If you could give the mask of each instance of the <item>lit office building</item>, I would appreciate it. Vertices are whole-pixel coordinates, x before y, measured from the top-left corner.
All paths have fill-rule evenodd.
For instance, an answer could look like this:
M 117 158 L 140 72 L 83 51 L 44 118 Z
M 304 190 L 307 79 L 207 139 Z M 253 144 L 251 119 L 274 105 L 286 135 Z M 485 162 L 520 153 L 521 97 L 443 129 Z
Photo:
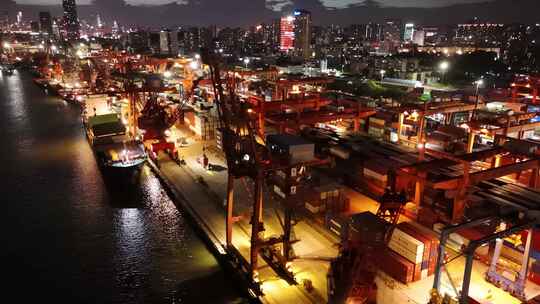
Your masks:
M 63 0 L 64 20 L 64 27 L 66 35 L 67 40 L 74 40 L 79 39 L 80 35 L 80 26 L 77 13 L 77 8 L 75 0 Z
M 415 26 L 413 23 L 406 23 L 405 26 L 403 38 L 403 41 L 407 42 L 411 42 L 413 39 L 414 38 Z
M 288 52 L 294 50 L 294 43 L 295 37 L 294 24 L 295 18 L 292 16 L 281 17 L 280 32 L 280 50 L 284 52 Z
M 311 57 L 312 54 L 311 49 L 311 29 L 312 23 L 311 14 L 309 11 L 301 10 L 295 10 L 293 14 L 294 16 L 294 45 L 296 53 L 300 56 L 306 59 Z

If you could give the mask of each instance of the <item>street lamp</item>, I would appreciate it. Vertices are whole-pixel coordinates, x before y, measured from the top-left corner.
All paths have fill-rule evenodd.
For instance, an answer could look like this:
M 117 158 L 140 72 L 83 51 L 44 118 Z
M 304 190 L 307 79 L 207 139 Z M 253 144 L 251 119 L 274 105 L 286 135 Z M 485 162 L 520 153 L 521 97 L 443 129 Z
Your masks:
M 439 67 L 442 73 L 442 77 L 441 82 L 444 82 L 444 78 L 445 74 L 449 68 L 449 63 L 448 61 L 444 61 L 439 64 Z
M 384 78 L 385 73 L 386 75 L 386 71 L 384 70 L 380 70 L 381 80 L 381 82 Z
M 247 70 L 248 67 L 249 62 L 250 64 L 250 59 L 247 57 L 246 56 L 243 60 L 244 63 L 246 67 Z

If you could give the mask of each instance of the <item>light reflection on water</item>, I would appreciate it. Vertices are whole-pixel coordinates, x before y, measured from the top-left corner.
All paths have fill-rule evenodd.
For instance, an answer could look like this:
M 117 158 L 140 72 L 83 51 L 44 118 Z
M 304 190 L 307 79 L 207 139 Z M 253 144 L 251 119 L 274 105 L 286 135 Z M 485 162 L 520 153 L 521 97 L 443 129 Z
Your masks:
M 2 178 L 0 185 L 0 197 L 4 206 L 6 237 L 2 251 L 2 259 L 10 263 L 1 271 L 9 281 L 2 289 L 16 291 L 23 287 L 24 291 L 15 293 L 24 302 L 31 300 L 46 301 L 50 299 L 71 303 L 225 303 L 237 298 L 233 286 L 221 272 L 215 260 L 192 231 L 161 186 L 158 179 L 145 167 L 136 178 L 103 180 L 80 124 L 79 109 L 46 95 L 32 83 L 29 76 L 20 72 L 13 75 L 0 77 L 0 158 Z M 212 285 L 212 294 L 198 292 Z

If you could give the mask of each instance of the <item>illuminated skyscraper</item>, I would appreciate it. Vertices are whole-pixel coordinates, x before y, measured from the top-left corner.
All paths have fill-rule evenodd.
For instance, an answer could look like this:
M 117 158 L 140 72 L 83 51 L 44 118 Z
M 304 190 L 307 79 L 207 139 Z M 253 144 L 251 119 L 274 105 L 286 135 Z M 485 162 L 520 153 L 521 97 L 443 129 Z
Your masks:
M 405 26 L 404 32 L 403 39 L 405 42 L 410 42 L 413 40 L 415 29 L 415 25 L 412 23 L 406 23 Z
M 66 34 L 66 38 L 69 40 L 74 40 L 79 39 L 80 35 L 80 27 L 77 12 L 77 8 L 75 0 L 63 0 L 64 20 L 64 26 Z
M 301 10 L 295 10 L 293 14 L 294 16 L 294 29 L 295 37 L 294 44 L 296 53 L 305 59 L 310 58 L 312 54 L 311 49 L 311 29 L 312 23 L 311 14 L 309 11 Z
M 288 52 L 294 50 L 295 30 L 295 26 L 294 24 L 295 18 L 292 16 L 281 17 L 280 30 L 280 50 L 284 52 Z
M 101 18 L 99 14 L 97 14 L 96 20 L 96 24 L 97 28 L 102 28 L 103 26 L 103 24 Z

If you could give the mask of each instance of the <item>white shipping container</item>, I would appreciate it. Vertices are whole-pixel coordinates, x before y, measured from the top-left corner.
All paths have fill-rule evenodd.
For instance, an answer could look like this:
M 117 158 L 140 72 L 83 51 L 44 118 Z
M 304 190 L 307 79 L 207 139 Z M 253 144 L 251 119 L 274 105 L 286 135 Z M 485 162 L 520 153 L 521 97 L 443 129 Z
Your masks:
M 393 232 L 390 240 L 389 247 L 396 252 L 415 264 L 422 263 L 423 254 L 424 250 L 424 244 L 420 241 L 396 228 Z
M 394 242 L 395 242 L 405 250 L 409 251 L 415 255 L 415 256 L 419 254 L 421 255 L 423 252 L 423 247 L 424 247 L 423 243 L 419 244 L 416 242 L 419 241 L 407 235 L 407 237 L 400 236 L 393 238 Z
M 422 254 L 419 254 L 409 250 L 400 242 L 395 240 L 391 240 L 388 244 L 388 247 L 393 251 L 409 261 L 416 264 L 420 264 L 422 260 Z
M 365 167 L 363 171 L 365 176 L 368 176 L 383 182 L 386 182 L 387 180 L 387 175 L 383 175 L 371 170 Z

